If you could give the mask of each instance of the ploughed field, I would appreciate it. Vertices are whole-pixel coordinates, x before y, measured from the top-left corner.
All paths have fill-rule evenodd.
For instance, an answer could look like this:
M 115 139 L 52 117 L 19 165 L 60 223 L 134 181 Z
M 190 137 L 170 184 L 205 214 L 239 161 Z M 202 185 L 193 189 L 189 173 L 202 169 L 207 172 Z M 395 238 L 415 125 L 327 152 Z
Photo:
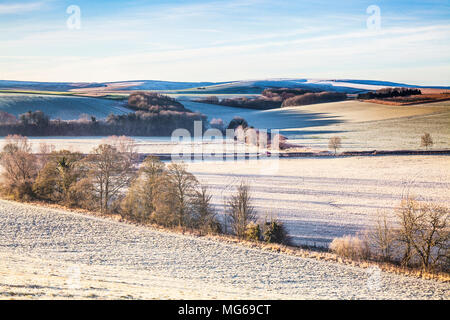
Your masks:
M 236 298 L 259 299 L 335 298 L 344 299 L 449 299 L 450 284 L 429 280 L 425 280 L 328 262 L 291 256 L 200 238 L 165 232 L 82 214 L 4 201 L 0 201 L 0 292 L 0 299 L 43 298 L 155 298 L 202 299 L 211 298 L 232 299 Z

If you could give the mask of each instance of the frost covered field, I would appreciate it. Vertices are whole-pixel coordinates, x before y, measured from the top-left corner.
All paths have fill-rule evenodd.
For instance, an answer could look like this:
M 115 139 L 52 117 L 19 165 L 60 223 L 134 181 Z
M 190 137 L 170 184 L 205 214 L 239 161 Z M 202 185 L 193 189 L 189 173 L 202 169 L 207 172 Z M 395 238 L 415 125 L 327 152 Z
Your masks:
M 0 94 L 0 110 L 17 116 L 30 110 L 34 111 L 38 110 L 42 111 L 53 119 L 70 120 L 78 119 L 81 115 L 85 114 L 99 118 L 97 119 L 106 118 L 110 113 L 119 114 L 124 114 L 131 111 L 124 107 L 122 102 L 113 100 L 94 98 L 36 94 L 14 94 L 8 93 L 6 94 Z
M 274 216 L 285 222 L 295 243 L 326 246 L 334 237 L 357 233 L 374 225 L 378 211 L 392 211 L 399 203 L 403 195 L 408 193 L 424 199 L 433 200 L 445 205 L 450 204 L 450 156 L 378 156 L 371 157 L 282 159 L 276 160 L 258 160 L 231 162 L 190 163 L 189 169 L 203 183 L 208 185 L 214 197 L 214 202 L 220 209 L 242 179 L 251 185 L 255 207 L 261 218 Z
M 288 299 L 309 298 L 330 299 L 449 299 L 450 284 L 396 275 L 362 268 L 268 252 L 206 239 L 164 232 L 105 219 L 66 211 L 36 207 L 29 205 L 0 201 L 0 298 L 7 299 L 79 298 L 130 299 L 154 298 L 169 299 L 232 299 L 236 298 L 259 299 Z

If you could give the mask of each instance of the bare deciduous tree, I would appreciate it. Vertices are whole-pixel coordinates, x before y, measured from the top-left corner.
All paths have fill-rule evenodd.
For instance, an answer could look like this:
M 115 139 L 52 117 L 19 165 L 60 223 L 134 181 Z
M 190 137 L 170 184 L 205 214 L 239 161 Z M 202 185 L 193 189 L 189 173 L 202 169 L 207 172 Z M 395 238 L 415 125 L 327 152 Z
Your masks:
M 152 213 L 155 211 L 155 200 L 161 184 L 166 180 L 166 175 L 165 166 L 157 157 L 149 156 L 144 161 L 140 168 L 138 178 L 133 183 L 128 191 L 126 196 L 123 200 L 121 205 L 122 209 L 122 216 L 141 223 L 150 222 Z
M 337 152 L 337 149 L 341 148 L 341 138 L 336 136 L 337 137 L 330 137 L 328 145 L 329 149 L 333 149 L 336 156 Z
M 108 211 L 111 199 L 117 197 L 124 188 L 130 185 L 131 181 L 135 178 L 134 168 L 135 162 L 135 154 L 133 146 L 134 142 L 130 138 L 125 145 L 116 147 L 110 144 L 102 144 L 93 150 L 89 156 L 85 160 L 89 170 L 89 176 L 92 182 L 100 206 L 101 212 L 108 213 Z
M 450 248 L 450 212 L 448 208 L 431 203 L 421 203 L 409 197 L 403 200 L 397 212 L 401 222 L 400 238 L 405 244 L 405 252 L 404 256 L 410 258 L 412 252 L 417 255 L 423 268 L 427 270 L 432 270 L 448 257 Z
M 0 155 L 0 162 L 3 168 L 2 177 L 4 189 L 7 193 L 19 199 L 30 196 L 32 193 L 32 184 L 37 174 L 38 168 L 36 156 L 32 152 L 31 146 L 27 138 L 19 135 L 10 135 L 6 137 L 5 142 L 6 142 Z
M 214 209 L 211 204 L 211 200 L 212 196 L 208 192 L 206 187 L 202 186 L 199 190 L 196 191 L 195 197 L 193 201 L 194 207 L 193 227 L 197 228 L 202 232 L 217 231 L 213 229 L 218 226 L 215 219 L 216 213 Z
M 421 137 L 421 146 L 424 147 L 428 150 L 434 143 L 432 138 L 430 134 L 428 133 L 424 133 Z
M 391 223 L 389 222 L 387 214 L 384 211 L 383 213 L 379 213 L 376 225 L 374 229 L 369 236 L 372 239 L 375 246 L 378 250 L 382 260 L 387 261 L 391 261 L 394 249 L 395 243 L 397 240 L 397 232 L 391 227 Z
M 256 221 L 256 213 L 253 206 L 251 205 L 251 201 L 250 189 L 249 185 L 242 183 L 238 186 L 236 194 L 232 196 L 228 203 L 230 222 L 235 235 L 242 239 L 245 237 L 245 233 L 248 223 Z
M 195 196 L 196 190 L 198 186 L 198 182 L 194 175 L 186 171 L 186 166 L 183 164 L 171 163 L 168 167 L 167 173 L 168 183 L 173 186 L 171 189 L 174 194 L 171 195 L 175 202 L 175 215 L 179 227 L 189 225 L 191 216 L 192 216 L 193 204 L 192 200 Z

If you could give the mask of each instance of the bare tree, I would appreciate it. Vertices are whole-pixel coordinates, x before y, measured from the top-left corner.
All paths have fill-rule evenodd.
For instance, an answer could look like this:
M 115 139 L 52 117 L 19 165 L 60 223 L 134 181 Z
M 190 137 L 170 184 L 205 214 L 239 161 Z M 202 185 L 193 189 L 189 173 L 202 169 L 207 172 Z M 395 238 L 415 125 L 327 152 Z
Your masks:
M 376 225 L 373 231 L 368 235 L 373 241 L 378 250 L 381 257 L 384 261 L 388 261 L 392 260 L 392 256 L 394 249 L 395 243 L 397 239 L 397 232 L 391 227 L 391 223 L 389 222 L 388 217 L 386 213 L 379 213 Z
M 165 165 L 157 158 L 153 156 L 149 156 L 144 161 L 140 168 L 138 178 L 133 183 L 128 191 L 126 196 L 123 200 L 121 206 L 122 210 L 121 211 L 123 216 L 141 223 L 150 222 L 152 213 L 155 211 L 155 199 L 161 191 L 161 186 L 167 178 Z
M 94 149 L 91 153 L 85 160 L 89 169 L 89 176 L 92 182 L 100 206 L 101 212 L 108 213 L 109 206 L 111 199 L 117 197 L 124 188 L 128 186 L 135 177 L 134 164 L 135 166 L 135 155 L 134 150 L 130 145 L 120 150 L 115 146 L 108 144 L 102 144 Z M 131 139 L 127 141 L 134 144 Z
M 237 188 L 236 194 L 232 196 L 228 202 L 229 212 L 228 212 L 230 219 L 231 225 L 234 232 L 240 239 L 244 238 L 247 226 L 250 222 L 256 222 L 256 213 L 251 203 L 252 202 L 250 192 L 250 186 L 242 182 Z
M 32 195 L 32 185 L 37 175 L 38 168 L 36 156 L 32 152 L 31 145 L 26 137 L 15 135 L 10 135 L 6 137 L 5 142 L 6 142 L 0 155 L 0 162 L 3 168 L 2 177 L 4 189 L 7 193 L 19 199 Z
M 337 149 L 341 148 L 341 138 L 336 136 L 330 138 L 329 141 L 328 145 L 329 149 L 333 149 L 334 151 L 334 155 L 338 154 L 337 153 Z
M 173 194 L 171 195 L 175 202 L 175 215 L 179 227 L 188 225 L 192 216 L 192 212 L 193 204 L 192 199 L 194 198 L 196 190 L 198 186 L 198 182 L 194 175 L 186 171 L 186 166 L 183 164 L 173 163 L 168 166 L 167 175 L 169 181 L 167 182 L 173 186 L 172 190 Z
M 411 249 L 417 255 L 423 268 L 427 270 L 432 270 L 440 264 L 443 260 L 447 259 L 450 252 L 450 212 L 448 208 L 431 203 L 421 203 L 411 198 L 404 199 L 398 211 L 398 213 L 402 226 L 400 230 L 401 238 L 406 244 L 406 251 L 405 256 L 410 254 Z
M 215 219 L 216 213 L 214 209 L 211 204 L 211 200 L 212 196 L 208 192 L 206 187 L 202 186 L 199 190 L 196 191 L 195 197 L 193 201 L 194 209 L 193 226 L 203 232 L 207 232 L 212 231 L 218 226 Z
M 426 148 L 427 151 L 434 143 L 432 138 L 430 134 L 428 133 L 424 133 L 421 137 L 421 146 Z

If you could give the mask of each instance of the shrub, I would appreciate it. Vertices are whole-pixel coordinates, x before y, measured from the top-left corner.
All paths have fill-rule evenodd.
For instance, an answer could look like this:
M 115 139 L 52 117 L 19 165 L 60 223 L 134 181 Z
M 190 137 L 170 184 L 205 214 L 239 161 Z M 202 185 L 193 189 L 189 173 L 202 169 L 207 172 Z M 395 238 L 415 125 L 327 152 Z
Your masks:
M 81 154 L 72 152 L 65 150 L 54 152 L 46 155 L 46 163 L 39 173 L 33 185 L 33 190 L 39 199 L 55 202 L 66 202 L 68 199 L 68 192 L 71 186 L 78 180 L 82 173 L 81 167 L 77 165 L 82 158 Z
M 363 242 L 360 238 L 352 236 L 346 236 L 338 238 L 333 239 L 333 240 L 329 246 L 330 250 L 338 255 L 342 257 L 351 259 L 358 260 L 362 259 L 366 257 L 366 252 L 365 247 Z
M 251 241 L 259 241 L 261 237 L 261 233 L 260 226 L 257 224 L 253 222 L 252 222 L 248 224 L 245 231 L 245 239 Z
M 276 243 L 288 245 L 290 243 L 290 239 L 289 238 L 288 233 L 283 223 L 275 219 L 270 220 L 272 221 L 266 221 L 263 226 L 263 240 L 268 243 Z

